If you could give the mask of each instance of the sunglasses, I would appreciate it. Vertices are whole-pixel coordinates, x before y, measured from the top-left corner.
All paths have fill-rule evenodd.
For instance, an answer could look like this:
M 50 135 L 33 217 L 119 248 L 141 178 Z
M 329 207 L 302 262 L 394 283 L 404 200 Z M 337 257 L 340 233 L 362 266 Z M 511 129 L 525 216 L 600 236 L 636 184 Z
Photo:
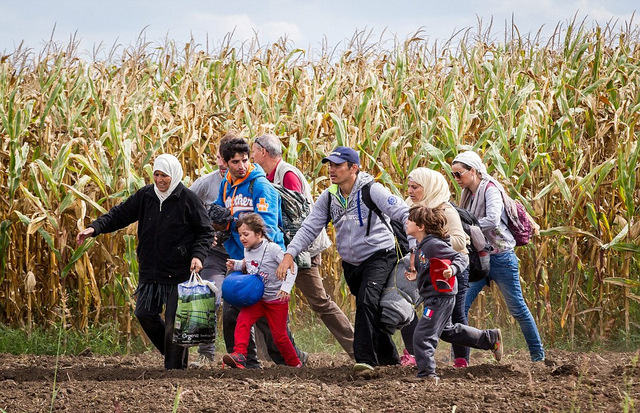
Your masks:
M 468 172 L 469 172 L 469 170 L 465 170 L 462 172 L 457 172 L 459 171 L 452 172 L 452 176 L 456 179 L 460 179 L 462 176 Z

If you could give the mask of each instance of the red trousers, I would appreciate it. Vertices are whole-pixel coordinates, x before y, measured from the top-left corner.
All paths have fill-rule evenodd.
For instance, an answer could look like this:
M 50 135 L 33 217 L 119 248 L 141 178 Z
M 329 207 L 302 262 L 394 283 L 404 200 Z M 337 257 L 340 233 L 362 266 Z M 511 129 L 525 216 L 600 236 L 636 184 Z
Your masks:
M 260 318 L 264 316 L 268 323 L 274 342 L 285 361 L 287 365 L 295 367 L 301 364 L 296 351 L 287 334 L 286 329 L 289 305 L 287 301 L 283 302 L 278 300 L 268 302 L 262 300 L 251 306 L 242 308 L 238 316 L 234 335 L 235 339 L 234 351 L 242 354 L 246 357 L 249 340 L 251 332 L 251 328 Z

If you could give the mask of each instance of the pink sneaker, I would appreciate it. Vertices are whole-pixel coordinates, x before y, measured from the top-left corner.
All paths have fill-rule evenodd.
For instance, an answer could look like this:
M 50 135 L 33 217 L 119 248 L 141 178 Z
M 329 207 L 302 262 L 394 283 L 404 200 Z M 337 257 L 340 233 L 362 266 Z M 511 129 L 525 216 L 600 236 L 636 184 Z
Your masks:
M 400 364 L 404 367 L 413 367 L 417 366 L 414 355 L 409 354 L 409 352 L 405 349 L 404 348 L 403 353 L 403 354 L 400 359 Z
M 468 363 L 466 359 L 464 358 L 455 358 L 453 366 L 455 368 L 464 368 L 468 367 Z

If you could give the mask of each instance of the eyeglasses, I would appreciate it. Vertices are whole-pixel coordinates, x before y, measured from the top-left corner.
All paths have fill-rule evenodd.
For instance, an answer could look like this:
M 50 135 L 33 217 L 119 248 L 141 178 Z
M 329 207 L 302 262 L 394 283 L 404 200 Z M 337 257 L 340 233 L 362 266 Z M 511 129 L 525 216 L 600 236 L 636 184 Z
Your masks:
M 254 139 L 254 143 L 261 147 L 261 148 L 266 149 L 266 147 L 262 144 L 260 142 L 257 138 L 255 141 Z
M 453 177 L 456 179 L 461 179 L 462 176 L 468 172 L 469 172 L 469 170 L 465 170 L 462 172 L 457 172 L 459 171 L 452 172 Z

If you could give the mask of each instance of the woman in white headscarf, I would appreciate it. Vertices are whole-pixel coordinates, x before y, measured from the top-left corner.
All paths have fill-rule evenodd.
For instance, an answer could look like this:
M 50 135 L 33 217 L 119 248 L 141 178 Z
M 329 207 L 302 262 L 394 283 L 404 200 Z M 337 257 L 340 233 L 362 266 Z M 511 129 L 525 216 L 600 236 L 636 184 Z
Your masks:
M 455 250 L 467 257 L 468 253 L 466 246 L 469 241 L 469 237 L 464 231 L 460 218 L 456 210 L 449 202 L 451 195 L 447 181 L 441 173 L 428 168 L 421 167 L 411 171 L 408 177 L 408 192 L 409 196 L 405 201 L 409 206 L 420 205 L 430 208 L 443 207 L 447 221 L 447 228 L 452 246 Z M 467 314 L 464 309 L 466 292 L 468 286 L 469 268 L 456 276 L 458 280 L 458 292 L 456 296 L 456 302 L 452 316 L 452 323 L 459 323 L 467 325 Z M 418 321 L 415 317 L 413 323 L 401 330 L 406 347 L 400 363 L 412 365 L 413 350 L 412 346 L 413 332 Z M 454 367 L 461 368 L 468 366 L 469 358 L 469 348 L 461 345 L 453 345 Z
M 213 233 L 207 213 L 200 199 L 182 184 L 183 170 L 177 158 L 167 153 L 156 157 L 153 167 L 154 183 L 143 187 L 123 202 L 115 206 L 106 214 L 99 217 L 77 235 L 77 243 L 81 243 L 91 236 L 112 232 L 138 221 L 138 246 L 139 284 L 136 292 L 137 296 L 135 314 L 148 337 L 165 358 L 165 369 L 183 369 L 187 367 L 188 348 L 173 344 L 174 323 L 178 301 L 177 284 L 186 281 L 192 271 L 199 272 L 213 239 Z M 160 316 L 164 306 L 165 320 Z
M 468 210 L 476 217 L 485 236 L 494 249 L 490 254 L 490 272 L 487 277 L 479 281 L 470 283 L 466 298 L 465 309 L 466 313 L 483 287 L 491 281 L 495 282 L 502 294 L 512 316 L 518 321 L 528 346 L 532 361 L 544 361 L 545 354 L 537 326 L 524 299 L 520 283 L 518 259 L 514 251 L 515 241 L 507 226 L 507 219 L 502 194 L 503 188 L 500 183 L 488 174 L 487 169 L 479 155 L 471 150 L 460 154 L 455 158 L 452 164 L 452 175 L 463 189 L 461 195 L 460 206 Z

